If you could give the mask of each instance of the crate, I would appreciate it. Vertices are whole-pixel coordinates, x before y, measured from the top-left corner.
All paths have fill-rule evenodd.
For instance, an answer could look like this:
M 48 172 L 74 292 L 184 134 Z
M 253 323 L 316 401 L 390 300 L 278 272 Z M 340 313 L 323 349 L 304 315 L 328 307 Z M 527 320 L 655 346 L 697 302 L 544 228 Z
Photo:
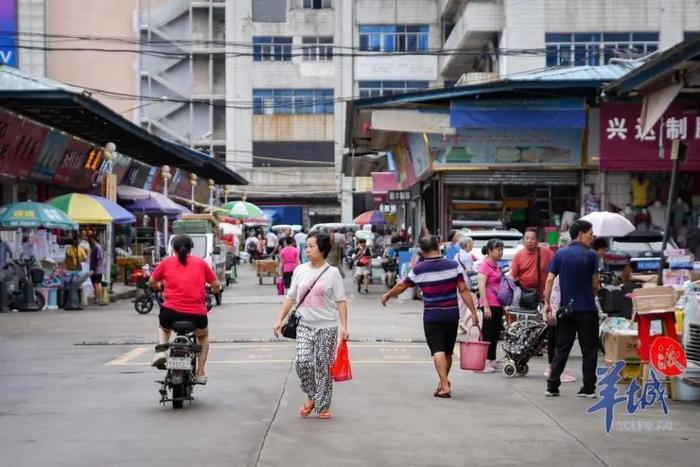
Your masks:
M 181 220 L 173 222 L 173 234 L 186 234 L 209 233 L 213 233 L 213 230 L 211 222 L 204 220 Z
M 632 294 L 633 305 L 635 313 L 639 314 L 669 311 L 675 310 L 675 295 L 673 287 L 669 286 L 662 286 L 660 287 L 654 287 L 635 289 Z

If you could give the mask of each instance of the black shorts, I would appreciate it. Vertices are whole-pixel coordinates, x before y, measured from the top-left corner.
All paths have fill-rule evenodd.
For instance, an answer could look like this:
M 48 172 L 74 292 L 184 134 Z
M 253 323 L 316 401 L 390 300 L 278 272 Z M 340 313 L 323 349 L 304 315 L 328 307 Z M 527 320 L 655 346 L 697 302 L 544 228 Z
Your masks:
M 202 315 L 189 313 L 181 313 L 165 307 L 161 307 L 159 318 L 160 327 L 167 330 L 171 330 L 174 322 L 179 321 L 190 321 L 194 323 L 196 329 L 206 329 L 208 326 L 208 318 L 206 315 Z
M 447 355 L 452 355 L 456 341 L 458 329 L 458 321 L 452 322 L 424 323 L 424 330 L 427 344 L 433 356 L 436 352 L 443 352 Z
M 96 274 L 98 273 L 90 275 L 90 279 L 92 284 L 101 284 L 102 282 L 102 280 L 103 274 Z

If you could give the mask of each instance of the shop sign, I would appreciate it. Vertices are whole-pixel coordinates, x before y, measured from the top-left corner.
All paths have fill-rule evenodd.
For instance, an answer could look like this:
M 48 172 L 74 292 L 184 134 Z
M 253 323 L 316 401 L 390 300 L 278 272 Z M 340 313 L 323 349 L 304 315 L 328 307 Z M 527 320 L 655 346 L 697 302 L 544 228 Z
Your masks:
M 526 129 L 574 129 L 583 130 L 586 125 L 585 100 L 581 98 L 533 98 L 531 99 L 486 99 L 452 100 L 450 107 L 450 126 L 456 128 L 470 128 L 479 129 L 492 128 L 501 129 L 506 128 L 513 129 L 517 128 Z
M 53 178 L 53 182 L 60 185 L 65 185 L 73 182 L 77 180 L 82 172 L 82 168 L 90 148 L 88 143 L 72 137 L 64 152 L 62 158 Z
M 17 66 L 17 51 L 18 13 L 17 0 L 0 0 L 0 31 L 2 31 L 2 38 L 0 41 L 0 64 L 15 67 Z
M 12 160 L 13 145 L 17 135 L 17 129 L 21 124 L 22 120 L 13 114 L 8 112 L 0 111 L 0 174 L 5 175 L 14 175 Z
M 424 133 L 409 133 L 407 136 L 407 140 L 409 145 L 411 161 L 417 177 L 419 178 L 431 169 L 431 163 L 428 142 L 428 136 Z
M 390 203 L 401 202 L 406 202 L 411 200 L 411 190 L 399 190 L 395 191 L 388 191 L 388 200 Z
M 34 123 L 28 120 L 23 120 L 21 124 L 17 129 L 16 137 L 11 150 L 11 159 L 10 164 L 14 165 L 14 174 L 21 178 L 29 178 L 31 174 L 33 165 L 38 158 L 48 132 L 48 128 Z
M 395 214 L 397 211 L 397 206 L 394 204 L 388 204 L 384 203 L 386 204 L 381 204 L 379 207 L 379 211 L 386 214 Z
M 582 130 L 569 129 L 475 128 L 468 129 L 460 129 L 456 135 L 446 136 L 431 134 L 429 138 L 430 149 L 435 166 L 446 165 L 456 165 L 494 167 L 525 167 L 548 168 L 553 166 L 562 167 L 581 167 L 582 151 Z
M 700 170 L 700 116 L 695 105 L 693 112 L 686 111 L 681 103 L 672 104 L 648 134 L 643 136 L 640 120 L 641 104 L 605 104 L 601 105 L 599 128 L 600 132 L 600 166 L 602 170 L 655 171 L 667 171 L 671 169 L 670 150 L 673 139 L 680 139 L 688 144 L 687 161 L 681 164 L 681 170 L 694 171 Z
M 38 158 L 32 169 L 31 175 L 33 179 L 44 181 L 51 181 L 54 177 L 56 171 L 61 162 L 71 137 L 57 130 L 52 130 L 46 138 Z
M 399 143 L 394 146 L 391 152 L 396 167 L 398 184 L 399 188 L 405 189 L 409 188 L 418 182 L 418 179 L 411 159 L 410 148 L 406 135 L 403 135 L 400 140 Z

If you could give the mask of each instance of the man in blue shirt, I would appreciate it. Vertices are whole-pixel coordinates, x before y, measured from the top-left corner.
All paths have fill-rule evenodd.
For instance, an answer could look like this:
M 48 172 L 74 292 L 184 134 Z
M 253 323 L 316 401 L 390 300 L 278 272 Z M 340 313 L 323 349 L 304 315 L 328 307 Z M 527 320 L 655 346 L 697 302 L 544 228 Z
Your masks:
M 544 309 L 545 319 L 550 320 L 556 315 L 557 310 L 552 310 L 550 304 L 552 289 L 555 278 L 559 277 L 561 296 L 560 307 L 571 306 L 574 315 L 566 319 L 557 320 L 555 335 L 555 351 L 545 395 L 551 397 L 559 396 L 560 377 L 565 367 L 572 347 L 577 335 L 582 353 L 583 386 L 576 395 L 580 397 L 595 398 L 596 370 L 599 346 L 598 329 L 598 315 L 595 300 L 599 284 L 598 262 L 596 254 L 591 248 L 594 239 L 591 224 L 584 220 L 577 220 L 571 225 L 570 234 L 573 241 L 568 247 L 558 250 L 550 264 L 545 287 L 545 302 Z
M 459 238 L 457 230 L 451 230 L 448 234 L 447 239 L 449 243 L 445 246 L 445 259 L 454 260 L 460 249 L 458 244 Z

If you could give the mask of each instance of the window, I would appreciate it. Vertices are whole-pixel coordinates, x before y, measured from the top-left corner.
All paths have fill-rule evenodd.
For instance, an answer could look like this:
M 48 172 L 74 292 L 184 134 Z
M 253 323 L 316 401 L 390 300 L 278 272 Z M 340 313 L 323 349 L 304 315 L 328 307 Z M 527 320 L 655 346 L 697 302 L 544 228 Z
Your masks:
M 303 47 L 303 61 L 331 61 L 333 57 L 333 36 L 316 36 L 312 37 L 302 37 Z
M 637 32 L 605 33 L 596 32 L 592 33 L 545 33 L 546 53 L 546 66 L 600 65 L 608 63 L 611 58 L 636 58 L 658 50 L 659 38 L 658 32 Z
M 360 41 L 360 50 L 367 51 L 400 52 L 423 51 L 428 50 L 429 38 L 429 25 L 359 25 Z
M 332 114 L 334 110 L 333 89 L 253 89 L 253 113 L 257 115 L 290 114 Z
M 252 0 L 252 16 L 254 22 L 286 22 L 286 0 Z
M 684 34 L 684 41 L 690 40 L 696 38 L 700 33 L 699 31 L 685 31 Z
M 362 98 L 386 96 L 408 92 L 426 88 L 430 85 L 428 81 L 359 81 L 359 91 L 361 99 Z
M 327 9 L 332 8 L 332 0 L 303 0 L 303 8 L 308 9 Z
M 291 61 L 292 53 L 292 37 L 253 36 L 253 55 L 254 61 Z

